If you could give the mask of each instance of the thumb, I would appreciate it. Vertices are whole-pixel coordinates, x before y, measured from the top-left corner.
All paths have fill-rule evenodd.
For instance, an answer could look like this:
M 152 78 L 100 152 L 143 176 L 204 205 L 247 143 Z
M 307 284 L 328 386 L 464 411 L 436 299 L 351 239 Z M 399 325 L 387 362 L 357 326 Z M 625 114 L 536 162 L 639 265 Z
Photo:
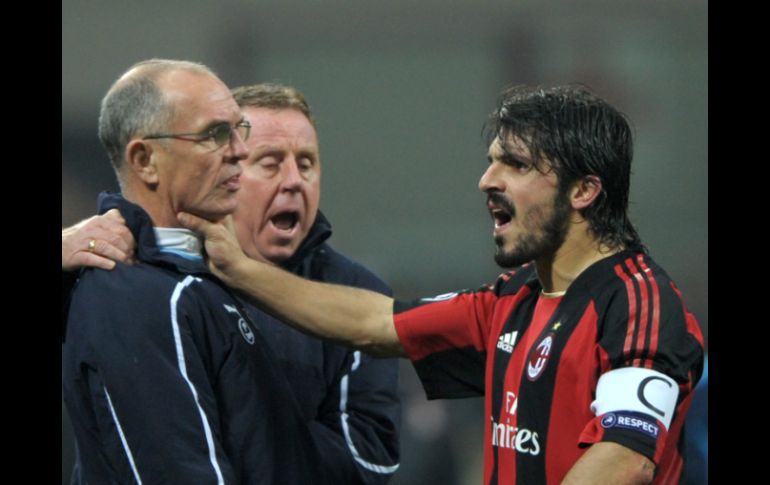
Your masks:
M 206 240 L 206 246 L 208 251 L 212 251 L 212 244 L 220 245 L 224 245 L 222 250 L 229 250 L 231 245 L 240 250 L 240 248 L 235 237 L 235 232 L 231 217 L 228 217 L 216 223 L 207 220 L 192 214 L 184 212 L 180 212 L 177 216 L 180 223 L 185 227 L 197 233 Z
M 117 208 L 113 208 L 108 211 L 104 214 L 105 216 L 113 219 L 124 224 L 125 224 L 125 221 L 120 212 Z
M 177 214 L 178 221 L 186 228 L 203 235 L 207 236 L 211 229 L 212 223 L 204 219 L 189 213 L 181 212 Z
M 229 233 L 234 234 L 235 234 L 235 228 L 232 214 L 231 214 L 227 216 L 222 220 L 221 225 L 226 228 Z

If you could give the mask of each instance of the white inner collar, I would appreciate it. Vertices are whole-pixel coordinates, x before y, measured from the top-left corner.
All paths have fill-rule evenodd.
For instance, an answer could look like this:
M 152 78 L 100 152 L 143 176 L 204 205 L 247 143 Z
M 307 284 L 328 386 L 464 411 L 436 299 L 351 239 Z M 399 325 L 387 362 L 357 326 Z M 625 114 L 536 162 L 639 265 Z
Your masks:
M 173 252 L 181 252 L 190 256 L 202 257 L 202 241 L 197 234 L 187 229 L 179 228 L 166 228 L 154 227 L 154 231 L 158 247 L 162 250 L 170 250 Z

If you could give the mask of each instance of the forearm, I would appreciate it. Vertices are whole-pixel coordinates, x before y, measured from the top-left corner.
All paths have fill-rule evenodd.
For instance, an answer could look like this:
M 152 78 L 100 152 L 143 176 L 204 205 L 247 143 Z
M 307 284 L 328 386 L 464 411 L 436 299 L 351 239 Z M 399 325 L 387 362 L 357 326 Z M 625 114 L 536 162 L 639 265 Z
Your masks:
M 231 286 L 238 289 L 257 301 L 258 305 L 298 329 L 321 338 L 337 341 L 356 347 L 376 356 L 404 356 L 393 322 L 393 299 L 378 293 L 361 289 L 306 280 L 275 267 L 243 257 L 229 267 L 223 278 Z
M 646 457 L 628 448 L 613 442 L 601 442 L 592 445 L 586 453 L 576 462 L 562 481 L 562 485 L 580 485 L 584 484 L 599 485 L 645 485 L 651 483 L 654 477 L 655 464 Z

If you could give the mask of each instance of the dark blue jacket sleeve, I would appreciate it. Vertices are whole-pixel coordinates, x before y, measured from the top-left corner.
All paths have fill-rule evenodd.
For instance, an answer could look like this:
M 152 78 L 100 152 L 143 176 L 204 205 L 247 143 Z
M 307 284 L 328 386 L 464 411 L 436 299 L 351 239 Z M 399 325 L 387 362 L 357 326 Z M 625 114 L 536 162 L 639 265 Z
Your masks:
M 342 352 L 346 355 L 345 364 L 338 369 L 338 375 L 320 408 L 318 419 L 311 424 L 311 430 L 321 452 L 327 475 L 327 483 L 342 484 L 383 484 L 389 482 L 399 465 L 399 452 L 400 404 L 398 396 L 398 359 L 375 359 L 363 353 L 334 344 L 325 342 L 325 352 Z M 331 250 L 327 250 L 328 261 L 322 280 L 367 289 L 390 295 L 391 291 L 380 279 L 360 265 Z
M 169 483 L 234 483 L 233 471 L 220 443 L 221 433 L 215 398 L 205 360 L 198 348 L 194 328 L 201 325 L 205 314 L 188 295 L 190 284 L 196 284 L 190 276 L 174 285 L 162 284 L 148 272 L 146 279 L 129 276 L 118 268 L 109 273 L 102 270 L 88 270 L 80 280 L 72 298 L 63 368 L 63 391 L 79 442 L 84 471 L 92 476 L 111 470 L 112 477 L 96 476 L 97 483 Z M 91 466 L 96 459 L 102 466 Z M 133 274 L 143 270 L 134 267 Z
M 62 342 L 64 342 L 66 331 L 66 324 L 69 307 L 71 292 L 77 280 L 78 272 L 70 272 L 61 270 L 62 291 L 61 296 L 62 296 L 61 313 L 62 335 Z
M 395 390 L 398 378 L 397 362 L 371 358 L 358 351 L 354 351 L 350 363 L 335 390 L 330 390 L 320 412 L 318 420 L 311 424 L 311 430 L 322 454 L 323 462 L 330 466 L 326 467 L 327 483 L 387 483 L 399 467 L 398 437 L 400 408 Z

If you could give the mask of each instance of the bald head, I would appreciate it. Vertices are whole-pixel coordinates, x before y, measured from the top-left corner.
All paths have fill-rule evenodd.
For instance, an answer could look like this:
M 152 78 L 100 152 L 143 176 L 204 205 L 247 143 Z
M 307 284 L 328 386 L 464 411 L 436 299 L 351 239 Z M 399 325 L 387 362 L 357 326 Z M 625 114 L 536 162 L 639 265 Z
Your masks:
M 202 64 L 186 61 L 158 59 L 152 59 L 136 63 L 114 83 L 102 100 L 99 121 L 99 137 L 106 150 L 119 178 L 127 144 L 134 136 L 165 131 L 173 120 L 175 104 L 169 100 L 163 89 L 163 80 L 174 73 L 182 71 L 196 73 L 218 79 L 212 71 Z

